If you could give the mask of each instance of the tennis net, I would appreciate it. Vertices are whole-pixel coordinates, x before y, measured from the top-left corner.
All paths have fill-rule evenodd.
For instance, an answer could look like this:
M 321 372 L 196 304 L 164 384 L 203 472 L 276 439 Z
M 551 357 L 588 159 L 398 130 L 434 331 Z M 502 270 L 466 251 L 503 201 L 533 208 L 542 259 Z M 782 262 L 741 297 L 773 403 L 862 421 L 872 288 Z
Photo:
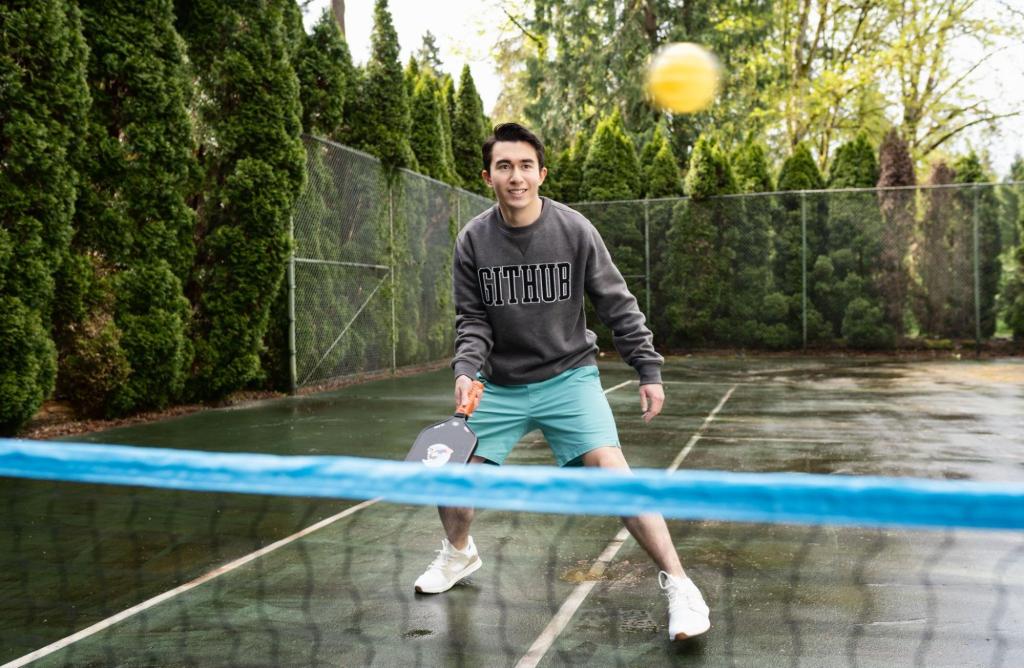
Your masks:
M 11 666 L 32 665 L 675 665 L 682 660 L 693 665 L 889 666 L 894 665 L 1023 665 L 1024 656 L 1024 485 L 849 476 L 638 470 L 631 475 L 607 471 L 514 466 L 431 470 L 414 464 L 348 457 L 308 457 L 202 452 L 121 446 L 0 440 L 5 510 L 0 537 L 0 660 Z M 712 631 L 683 644 L 667 641 L 664 603 L 655 584 L 657 569 L 621 528 L 618 516 L 663 513 L 685 566 L 711 605 Z M 411 584 L 427 564 L 442 535 L 433 504 L 481 507 L 473 532 L 485 566 L 467 582 L 440 596 L 415 595 Z

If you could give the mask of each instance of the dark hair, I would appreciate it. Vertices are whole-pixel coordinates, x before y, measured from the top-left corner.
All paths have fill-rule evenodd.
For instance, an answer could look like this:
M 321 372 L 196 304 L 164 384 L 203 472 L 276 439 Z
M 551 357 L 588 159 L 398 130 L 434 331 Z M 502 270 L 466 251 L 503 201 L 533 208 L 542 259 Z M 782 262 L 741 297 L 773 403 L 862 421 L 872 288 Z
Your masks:
M 491 135 L 485 141 L 482 146 L 483 169 L 489 173 L 494 144 L 499 141 L 508 142 L 525 142 L 531 145 L 536 151 L 538 160 L 538 169 L 545 167 L 545 150 L 542 142 L 533 132 L 519 124 L 510 122 L 495 126 Z

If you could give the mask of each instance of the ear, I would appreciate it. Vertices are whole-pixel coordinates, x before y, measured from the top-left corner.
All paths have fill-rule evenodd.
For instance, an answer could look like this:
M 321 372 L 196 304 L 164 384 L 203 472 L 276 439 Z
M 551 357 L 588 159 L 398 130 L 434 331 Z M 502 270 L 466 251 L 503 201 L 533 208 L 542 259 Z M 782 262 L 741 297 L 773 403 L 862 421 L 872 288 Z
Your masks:
M 547 166 L 540 168 L 539 175 L 540 177 L 538 182 L 538 186 L 542 185 L 548 173 Z
M 482 170 L 481 176 L 489 188 L 494 186 L 491 179 L 491 175 L 489 174 L 489 170 Z

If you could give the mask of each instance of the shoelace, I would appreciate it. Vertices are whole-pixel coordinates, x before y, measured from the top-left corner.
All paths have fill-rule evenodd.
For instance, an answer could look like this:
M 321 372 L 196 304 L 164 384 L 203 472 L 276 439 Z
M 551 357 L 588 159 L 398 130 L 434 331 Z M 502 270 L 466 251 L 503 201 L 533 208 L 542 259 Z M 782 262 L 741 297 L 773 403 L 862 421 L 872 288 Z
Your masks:
M 429 569 L 440 568 L 444 566 L 448 560 L 450 555 L 450 552 L 447 545 L 442 540 L 442 548 L 436 551 L 438 555 L 431 563 L 428 568 Z
M 659 572 L 659 584 L 663 590 L 668 600 L 670 612 L 675 612 L 680 609 L 691 610 L 696 610 L 698 607 L 692 597 L 693 592 L 687 588 L 681 587 L 675 580 L 671 578 L 664 572 Z

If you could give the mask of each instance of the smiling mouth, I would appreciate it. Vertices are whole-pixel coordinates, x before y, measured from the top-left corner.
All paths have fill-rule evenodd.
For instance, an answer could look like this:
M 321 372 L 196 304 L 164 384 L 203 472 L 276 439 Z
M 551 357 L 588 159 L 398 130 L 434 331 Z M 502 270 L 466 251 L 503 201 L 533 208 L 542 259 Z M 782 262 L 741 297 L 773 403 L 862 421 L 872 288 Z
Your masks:
M 508 192 L 513 195 L 517 195 L 524 194 L 526 193 L 527 189 L 523 188 L 525 189 L 510 189 Z

